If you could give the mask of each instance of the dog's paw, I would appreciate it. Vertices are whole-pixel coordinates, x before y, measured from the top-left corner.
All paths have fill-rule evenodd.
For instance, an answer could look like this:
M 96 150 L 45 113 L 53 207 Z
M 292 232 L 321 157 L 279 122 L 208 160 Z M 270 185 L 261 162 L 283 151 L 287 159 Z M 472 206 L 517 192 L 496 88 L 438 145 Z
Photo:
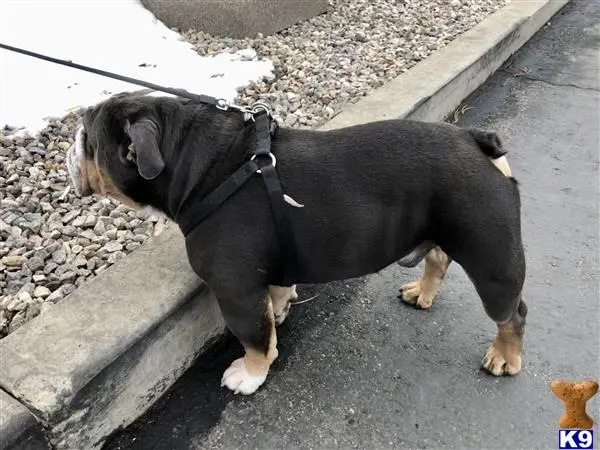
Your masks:
M 495 376 L 511 375 L 515 375 L 519 373 L 521 369 L 521 355 L 516 355 L 512 356 L 509 362 L 502 353 L 498 350 L 493 343 L 488 350 L 482 361 L 482 368 L 486 370 L 489 373 Z
M 428 309 L 432 306 L 433 300 L 433 296 L 429 296 L 424 294 L 422 287 L 422 278 L 404 285 L 400 288 L 400 297 L 402 301 L 406 303 L 417 307 L 423 309 Z
M 418 298 L 421 293 L 421 279 L 416 280 L 401 286 L 400 291 L 400 295 L 403 301 L 410 304 L 416 304 Z
M 267 376 L 267 372 L 263 375 L 253 375 L 248 372 L 243 358 L 240 358 L 233 361 L 229 368 L 224 373 L 221 382 L 221 387 L 225 386 L 231 390 L 236 394 L 240 393 L 244 395 L 248 395 L 252 394 L 263 384 Z

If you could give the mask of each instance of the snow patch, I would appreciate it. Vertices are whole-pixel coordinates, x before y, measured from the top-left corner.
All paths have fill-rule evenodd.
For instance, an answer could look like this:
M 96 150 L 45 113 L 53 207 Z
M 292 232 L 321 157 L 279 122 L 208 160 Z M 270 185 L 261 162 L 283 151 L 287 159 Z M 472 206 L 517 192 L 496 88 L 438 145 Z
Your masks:
M 136 0 L 72 0 L 54 1 L 0 0 L 0 42 L 62 59 L 169 87 L 182 88 L 194 93 L 208 95 L 232 101 L 238 88 L 247 86 L 250 82 L 273 76 L 273 63 L 268 60 L 258 60 L 253 49 L 204 57 L 198 55 L 191 44 L 186 43 L 179 34 L 171 30 L 158 20 Z M 8 126 L 25 129 L 33 135 L 45 127 L 47 118 L 64 116 L 71 110 L 94 104 L 119 92 L 144 89 L 138 86 L 40 60 L 0 49 L 0 127 Z

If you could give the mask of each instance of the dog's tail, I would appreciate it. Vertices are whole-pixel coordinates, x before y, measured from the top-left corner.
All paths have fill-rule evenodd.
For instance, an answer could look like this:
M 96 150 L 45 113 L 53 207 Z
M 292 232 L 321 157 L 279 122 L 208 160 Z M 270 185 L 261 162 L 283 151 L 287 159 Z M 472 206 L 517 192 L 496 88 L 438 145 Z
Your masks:
M 502 143 L 498 135 L 494 132 L 477 129 L 469 129 L 468 132 L 475 141 L 480 149 L 503 174 L 508 177 L 512 177 L 512 172 L 506 157 L 507 151 L 503 148 Z
M 490 158 L 496 159 L 506 155 L 507 151 L 503 149 L 502 143 L 498 135 L 494 132 L 477 129 L 469 129 L 468 132 L 478 145 L 483 153 Z

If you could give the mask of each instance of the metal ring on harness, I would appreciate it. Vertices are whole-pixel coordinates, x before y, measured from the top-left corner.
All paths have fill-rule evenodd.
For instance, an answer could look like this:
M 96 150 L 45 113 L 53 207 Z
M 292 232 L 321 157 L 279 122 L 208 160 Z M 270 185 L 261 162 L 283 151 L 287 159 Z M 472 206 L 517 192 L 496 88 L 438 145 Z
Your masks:
M 267 154 L 269 155 L 263 155 L 265 156 L 269 156 L 271 160 L 271 164 L 274 168 L 275 167 L 277 162 L 276 159 L 275 155 L 272 153 Z M 257 156 L 255 153 L 250 159 L 251 160 L 255 160 Z M 255 172 L 259 174 L 261 174 L 262 173 L 260 169 L 259 169 Z
M 266 104 L 260 102 L 256 102 L 251 108 L 249 112 L 251 116 L 252 121 L 254 121 L 254 115 L 261 111 L 262 109 L 266 113 L 268 117 L 272 117 L 271 111 L 270 110 Z

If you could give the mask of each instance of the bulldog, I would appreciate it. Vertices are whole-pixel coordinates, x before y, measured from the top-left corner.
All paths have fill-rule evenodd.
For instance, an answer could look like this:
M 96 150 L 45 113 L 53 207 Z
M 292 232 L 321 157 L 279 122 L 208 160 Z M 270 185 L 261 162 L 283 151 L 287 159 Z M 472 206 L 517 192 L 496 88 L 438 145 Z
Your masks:
M 449 124 L 402 120 L 387 120 L 327 131 L 280 128 L 270 146 L 284 193 L 299 267 L 292 281 L 281 286 L 276 275 L 282 263 L 282 249 L 277 239 L 269 196 L 259 174 L 254 174 L 246 184 L 185 235 L 187 255 L 192 268 L 214 291 L 227 326 L 243 345 L 246 355 L 232 362 L 220 384 L 239 394 L 253 394 L 265 381 L 271 364 L 278 356 L 276 326 L 283 322 L 296 295 L 296 284 L 317 284 L 373 274 L 396 262 L 412 268 L 424 259 L 424 271 L 419 279 L 400 288 L 400 296 L 405 302 L 429 309 L 452 260 L 461 265 L 473 283 L 488 316 L 497 324 L 498 332 L 482 360 L 482 367 L 495 376 L 518 374 L 521 368 L 521 355 L 527 308 L 522 296 L 526 267 L 521 233 L 519 188 L 511 173 L 502 145 L 496 133 L 477 129 L 464 129 Z M 237 111 L 228 111 L 178 97 L 159 97 L 122 93 L 88 109 L 66 160 L 73 186 L 80 195 L 110 196 L 132 207 L 157 209 L 182 227 L 181 219 L 252 156 L 256 142 L 256 128 Z

